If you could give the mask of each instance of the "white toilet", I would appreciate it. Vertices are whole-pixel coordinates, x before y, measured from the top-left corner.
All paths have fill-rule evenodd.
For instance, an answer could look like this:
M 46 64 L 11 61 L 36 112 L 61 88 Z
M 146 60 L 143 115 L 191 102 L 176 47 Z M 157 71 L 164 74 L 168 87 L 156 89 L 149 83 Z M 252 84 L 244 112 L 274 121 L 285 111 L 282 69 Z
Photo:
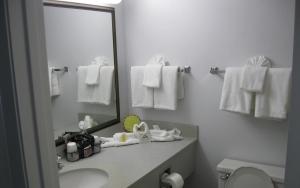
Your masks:
M 252 163 L 234 160 L 229 159 L 225 159 L 217 165 L 217 169 L 219 173 L 219 184 L 218 188 L 284 188 L 284 173 L 285 169 L 281 167 Z

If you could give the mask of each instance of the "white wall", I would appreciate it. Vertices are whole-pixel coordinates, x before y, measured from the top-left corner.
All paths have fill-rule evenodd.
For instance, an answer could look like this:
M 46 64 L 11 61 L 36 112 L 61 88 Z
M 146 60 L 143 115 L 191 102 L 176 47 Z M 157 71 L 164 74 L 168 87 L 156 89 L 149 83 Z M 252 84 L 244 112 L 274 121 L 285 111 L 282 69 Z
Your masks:
M 275 67 L 288 67 L 292 66 L 294 9 L 295 0 L 165 0 L 124 0 L 123 2 L 126 60 L 128 66 L 126 74 L 129 82 L 129 67 L 136 65 L 144 65 L 151 56 L 157 53 L 164 53 L 173 65 L 191 65 L 193 74 L 187 76 L 185 81 L 186 93 L 185 101 L 181 102 L 177 111 L 168 111 L 129 109 L 130 113 L 137 113 L 145 119 L 150 119 L 195 124 L 199 126 L 199 150 L 197 154 L 197 169 L 194 177 L 187 183 L 192 187 L 217 188 L 216 165 L 224 158 L 232 158 L 278 165 L 285 165 L 287 134 L 287 123 L 255 119 L 251 117 L 220 111 L 218 108 L 223 78 L 209 74 L 209 68 L 214 65 L 223 68 L 230 66 L 242 66 L 247 58 L 257 55 L 265 55 L 272 59 Z

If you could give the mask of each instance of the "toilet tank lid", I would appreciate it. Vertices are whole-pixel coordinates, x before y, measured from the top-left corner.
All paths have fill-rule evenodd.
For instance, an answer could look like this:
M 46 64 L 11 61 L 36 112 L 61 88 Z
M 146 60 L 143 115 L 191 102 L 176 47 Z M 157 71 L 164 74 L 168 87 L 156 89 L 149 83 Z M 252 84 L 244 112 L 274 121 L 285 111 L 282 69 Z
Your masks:
M 224 160 L 220 162 L 217 166 L 217 171 L 221 173 L 231 173 L 235 170 L 241 167 L 253 167 L 264 171 L 265 172 L 272 178 L 273 182 L 280 183 L 284 184 L 284 178 L 285 168 L 281 167 L 268 165 L 253 163 L 235 160 L 229 159 L 224 159 Z

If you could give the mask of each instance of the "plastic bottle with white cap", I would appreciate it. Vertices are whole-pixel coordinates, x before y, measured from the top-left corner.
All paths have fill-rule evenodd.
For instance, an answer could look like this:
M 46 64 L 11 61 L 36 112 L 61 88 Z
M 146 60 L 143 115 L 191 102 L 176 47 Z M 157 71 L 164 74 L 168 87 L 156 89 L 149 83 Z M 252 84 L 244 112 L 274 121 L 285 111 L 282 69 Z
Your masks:
M 67 160 L 71 162 L 74 162 L 80 159 L 79 156 L 79 154 L 76 143 L 74 142 L 69 142 L 67 145 Z

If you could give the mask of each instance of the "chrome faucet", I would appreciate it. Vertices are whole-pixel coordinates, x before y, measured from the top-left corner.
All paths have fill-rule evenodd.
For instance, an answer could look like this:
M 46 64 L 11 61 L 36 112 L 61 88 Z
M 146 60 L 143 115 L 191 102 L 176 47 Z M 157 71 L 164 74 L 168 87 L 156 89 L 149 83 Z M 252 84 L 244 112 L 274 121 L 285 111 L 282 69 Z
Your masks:
M 61 160 L 62 157 L 58 155 L 57 158 L 57 167 L 58 169 L 62 169 L 64 166 Z

